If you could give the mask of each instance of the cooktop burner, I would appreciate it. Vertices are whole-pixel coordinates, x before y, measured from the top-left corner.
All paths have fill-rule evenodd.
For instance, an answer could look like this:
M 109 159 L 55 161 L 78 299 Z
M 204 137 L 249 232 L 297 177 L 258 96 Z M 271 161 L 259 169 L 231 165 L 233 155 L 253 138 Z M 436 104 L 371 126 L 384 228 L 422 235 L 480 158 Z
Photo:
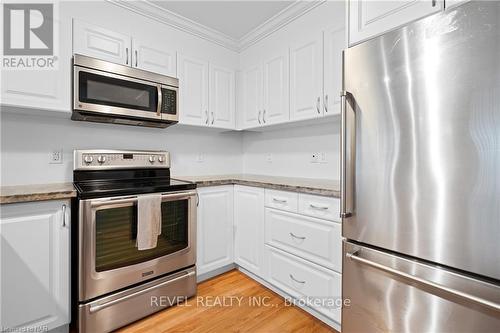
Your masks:
M 169 192 L 196 189 L 196 183 L 174 179 L 170 178 L 170 161 L 168 152 L 161 152 L 141 151 L 137 152 L 127 151 L 75 150 L 74 185 L 80 199 L 119 196 L 152 193 Z

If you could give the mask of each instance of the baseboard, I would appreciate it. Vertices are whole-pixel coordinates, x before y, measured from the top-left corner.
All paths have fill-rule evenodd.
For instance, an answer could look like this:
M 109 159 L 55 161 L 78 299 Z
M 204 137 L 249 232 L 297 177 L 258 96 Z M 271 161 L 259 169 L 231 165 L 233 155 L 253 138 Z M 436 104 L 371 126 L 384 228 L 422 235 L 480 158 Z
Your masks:
M 280 289 L 271 284 L 254 274 L 239 266 L 236 266 L 239 271 L 271 290 L 279 295 L 284 298 L 294 298 L 288 294 Z M 329 318 L 315 310 L 305 305 L 298 304 L 294 306 L 296 306 L 307 312 L 318 319 L 339 332 L 341 332 L 341 325 Z
M 233 263 L 227 265 L 208 272 L 197 275 L 197 283 L 199 283 L 206 280 L 222 274 L 236 268 L 236 265 Z

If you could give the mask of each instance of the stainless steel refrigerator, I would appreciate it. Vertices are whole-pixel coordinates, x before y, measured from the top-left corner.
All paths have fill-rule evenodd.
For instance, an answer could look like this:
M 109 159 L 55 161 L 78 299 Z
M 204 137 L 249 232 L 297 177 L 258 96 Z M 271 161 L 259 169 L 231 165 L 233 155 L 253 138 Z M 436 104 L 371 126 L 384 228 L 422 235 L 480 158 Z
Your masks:
M 343 291 L 342 332 L 500 332 L 500 1 L 468 2 L 453 9 L 420 20 L 344 51 L 341 146 L 342 202 L 344 248 L 343 267 Z

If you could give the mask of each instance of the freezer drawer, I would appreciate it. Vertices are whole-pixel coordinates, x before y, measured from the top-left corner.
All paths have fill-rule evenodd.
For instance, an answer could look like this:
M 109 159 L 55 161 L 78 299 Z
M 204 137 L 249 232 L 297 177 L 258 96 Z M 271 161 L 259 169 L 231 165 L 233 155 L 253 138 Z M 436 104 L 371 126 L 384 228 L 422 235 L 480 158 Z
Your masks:
M 343 291 L 344 303 L 350 299 L 350 305 L 342 308 L 342 333 L 359 332 L 497 332 L 500 328 L 500 286 L 455 273 L 447 269 L 418 262 L 344 241 L 343 274 Z

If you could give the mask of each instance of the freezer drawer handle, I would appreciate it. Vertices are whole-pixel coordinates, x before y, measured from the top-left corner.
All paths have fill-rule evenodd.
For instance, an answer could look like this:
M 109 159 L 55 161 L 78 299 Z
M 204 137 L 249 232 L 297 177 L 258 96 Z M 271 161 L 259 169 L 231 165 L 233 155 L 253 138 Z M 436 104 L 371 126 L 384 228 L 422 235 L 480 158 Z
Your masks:
M 302 281 L 298 280 L 295 278 L 294 277 L 292 274 L 289 274 L 290 278 L 294 281 L 301 284 L 305 284 L 306 282 L 307 281 Z
M 372 267 L 380 270 L 400 277 L 408 281 L 429 287 L 443 292 L 453 296 L 461 298 L 465 300 L 470 301 L 485 307 L 491 310 L 500 312 L 500 304 L 495 303 L 473 295 L 447 287 L 437 283 L 415 276 L 409 274 L 386 266 L 364 258 L 358 256 L 359 250 L 353 253 L 346 253 L 346 257 L 352 260 Z
M 125 296 L 108 302 L 96 305 L 92 305 L 89 310 L 91 314 L 99 311 L 110 306 L 120 303 L 127 300 L 141 295 L 148 292 L 169 284 L 177 281 L 191 276 L 196 273 L 192 271 L 164 282 L 147 288 Z

